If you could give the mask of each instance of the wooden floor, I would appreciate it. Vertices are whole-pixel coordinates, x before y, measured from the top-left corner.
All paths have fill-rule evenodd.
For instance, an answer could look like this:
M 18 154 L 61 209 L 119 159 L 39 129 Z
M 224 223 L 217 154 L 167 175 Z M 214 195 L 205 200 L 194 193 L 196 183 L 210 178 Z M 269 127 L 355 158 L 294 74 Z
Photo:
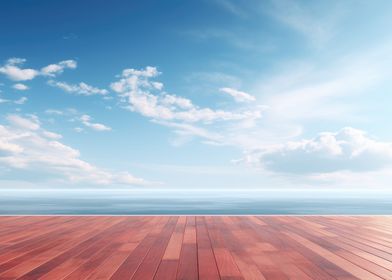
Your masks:
M 48 216 L 34 217 L 19 216 L 15 217 L 0 217 L 0 279 L 166 279 L 311 279 L 392 279 L 392 217 L 367 217 L 345 216 L 333 217 L 311 216 L 306 217 L 288 216 L 222 216 L 172 217 L 164 216 L 138 217 L 104 216 L 100 217 L 84 216 L 77 217 L 67 216 Z

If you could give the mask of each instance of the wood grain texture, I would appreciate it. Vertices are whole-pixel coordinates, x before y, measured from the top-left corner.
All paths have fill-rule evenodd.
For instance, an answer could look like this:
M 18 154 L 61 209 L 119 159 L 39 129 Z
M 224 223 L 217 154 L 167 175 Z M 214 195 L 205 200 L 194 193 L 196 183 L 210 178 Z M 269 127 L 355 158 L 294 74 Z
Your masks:
M 21 279 L 27 280 L 44 279 L 48 280 L 73 279 L 107 279 L 174 280 L 178 279 L 225 280 L 316 279 L 324 280 L 331 279 L 343 280 L 354 279 L 373 280 L 392 279 L 392 217 L 387 216 L 188 216 L 8 216 L 2 216 L 0 220 L 0 280 Z

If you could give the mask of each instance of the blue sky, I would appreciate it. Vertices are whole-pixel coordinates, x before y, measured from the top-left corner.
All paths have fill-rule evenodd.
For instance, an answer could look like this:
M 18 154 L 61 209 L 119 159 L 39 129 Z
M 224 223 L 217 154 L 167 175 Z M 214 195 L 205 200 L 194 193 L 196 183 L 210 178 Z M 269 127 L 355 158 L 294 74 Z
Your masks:
M 0 1 L 0 185 L 7 188 L 22 187 L 111 188 L 226 189 L 335 188 L 342 189 L 387 188 L 392 176 L 392 132 L 390 128 L 392 96 L 392 37 L 390 12 L 392 5 L 390 1 L 238 1 L 221 0 L 206 1 L 66 1 Z

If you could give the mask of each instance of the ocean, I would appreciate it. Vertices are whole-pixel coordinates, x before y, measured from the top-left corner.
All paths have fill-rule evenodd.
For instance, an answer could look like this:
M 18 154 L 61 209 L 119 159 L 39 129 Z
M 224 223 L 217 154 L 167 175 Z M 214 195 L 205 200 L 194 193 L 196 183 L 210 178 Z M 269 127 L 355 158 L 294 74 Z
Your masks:
M 114 190 L 99 189 L 75 190 L 60 189 L 40 190 L 20 190 L 0 189 L 0 215 L 7 215 L 140 215 L 244 215 L 248 214 L 265 215 L 392 215 L 392 192 L 370 191 L 360 192 L 352 191 L 266 190 L 186 190 L 128 190 L 124 189 Z

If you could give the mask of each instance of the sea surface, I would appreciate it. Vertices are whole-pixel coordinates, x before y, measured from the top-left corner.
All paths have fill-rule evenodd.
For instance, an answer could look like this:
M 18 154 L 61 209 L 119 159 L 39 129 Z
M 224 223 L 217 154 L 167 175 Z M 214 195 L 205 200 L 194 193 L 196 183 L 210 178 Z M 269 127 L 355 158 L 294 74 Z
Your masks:
M 282 191 L 266 190 L 242 190 L 238 191 L 218 190 L 211 191 L 207 190 L 190 191 L 172 190 L 101 190 L 68 190 L 64 189 L 58 190 L 2 190 L 0 192 L 0 215 L 14 214 L 37 215 L 65 214 L 80 215 L 159 215 L 170 214 L 179 215 L 183 214 L 198 215 L 210 214 L 219 215 L 236 215 L 253 214 L 276 215 L 324 215 L 347 214 L 373 215 L 377 214 L 392 215 L 392 192 L 370 191 L 363 192 L 349 191 L 308 191 L 286 190 Z

